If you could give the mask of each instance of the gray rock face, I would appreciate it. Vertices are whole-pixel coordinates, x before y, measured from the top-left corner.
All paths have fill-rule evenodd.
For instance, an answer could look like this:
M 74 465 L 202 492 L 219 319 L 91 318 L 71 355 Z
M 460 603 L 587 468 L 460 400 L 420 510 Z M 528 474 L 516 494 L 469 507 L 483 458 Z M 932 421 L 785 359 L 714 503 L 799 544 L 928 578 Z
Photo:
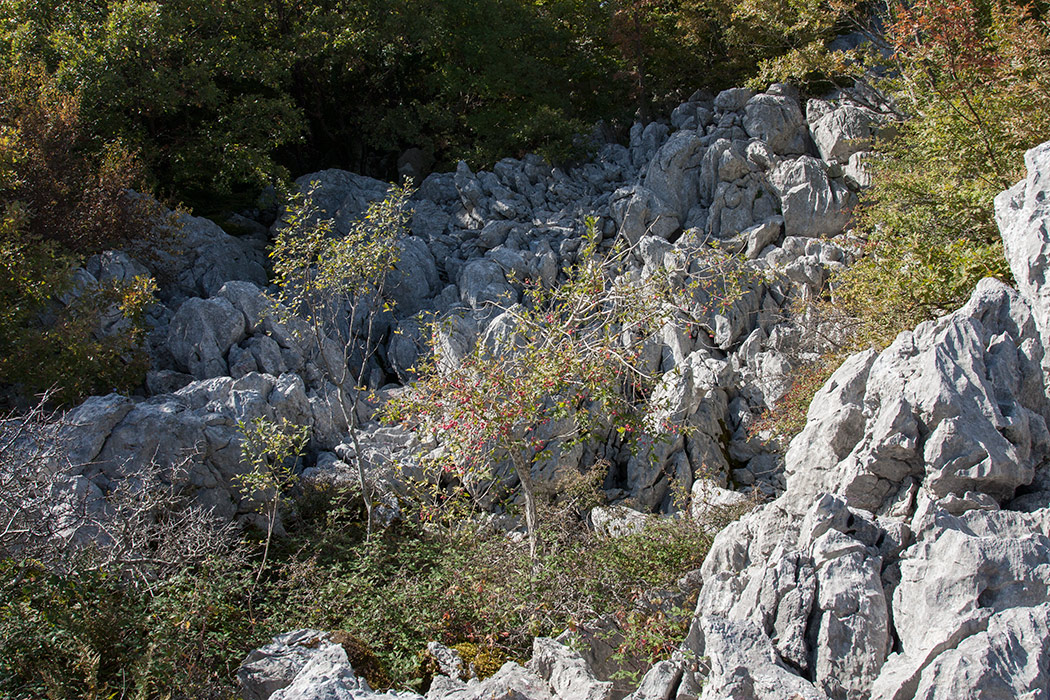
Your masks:
M 902 650 L 891 656 L 873 687 L 872 698 L 951 697 L 932 694 L 942 682 L 958 691 L 958 697 L 976 696 L 985 681 L 1011 688 L 1019 698 L 1032 681 L 1030 665 L 1046 676 L 1049 640 L 1045 629 L 1050 579 L 1043 564 L 1050 551 L 1045 527 L 1009 512 L 990 513 L 974 510 L 957 517 L 941 512 L 934 513 L 915 543 L 901 554 L 900 582 L 894 593 L 895 627 Z M 957 673 L 968 649 L 987 656 L 996 647 L 1009 651 L 1010 640 L 1024 632 L 1034 654 L 1004 659 L 988 668 L 975 667 L 975 673 Z M 915 689 L 926 686 L 921 694 Z
M 748 136 L 766 142 L 771 150 L 780 155 L 805 153 L 807 149 L 807 134 L 805 120 L 796 100 L 790 97 L 766 94 L 760 94 L 749 99 L 745 106 L 743 126 Z
M 847 103 L 831 109 L 814 120 L 810 125 L 812 135 L 822 159 L 828 162 L 846 163 L 854 153 L 870 150 L 873 133 L 880 123 L 878 117 L 868 110 Z
M 657 152 L 655 157 L 651 162 L 645 178 L 645 185 L 655 196 L 668 204 L 679 221 L 684 221 L 689 211 L 699 200 L 697 168 L 705 150 L 702 140 L 693 132 L 679 130 Z
M 754 94 L 751 90 L 744 88 L 730 88 L 719 93 L 714 100 L 714 106 L 717 113 L 734 112 L 743 109 Z
M 396 313 L 401 316 L 410 316 L 426 306 L 427 300 L 434 296 L 440 289 L 440 280 L 434 257 L 424 240 L 415 236 L 408 236 L 400 242 L 400 257 L 388 279 L 391 296 L 396 306 Z
M 1002 234 L 1006 257 L 1020 291 L 1029 301 L 1045 347 L 1050 347 L 1050 288 L 1047 282 L 1047 271 L 1050 264 L 1050 209 L 1047 194 L 1050 183 L 1050 143 L 1045 143 L 1025 153 L 1025 163 L 1028 170 L 1028 177 L 995 198 L 996 219 Z
M 826 700 L 827 697 L 806 680 L 793 673 L 779 658 L 768 637 L 748 622 L 709 616 L 702 619 L 702 629 L 711 666 L 710 674 L 704 686 L 701 700 L 770 700 L 788 698 L 801 698 L 805 700 Z
M 91 464 L 100 452 L 109 433 L 134 407 L 134 402 L 128 398 L 115 393 L 104 396 L 95 396 L 88 399 L 65 416 L 66 429 L 64 433 L 67 456 L 71 464 Z
M 1000 283 L 984 279 L 965 308 L 941 320 L 924 324 L 912 332 L 903 333 L 881 356 L 860 355 L 842 367 L 814 399 L 806 429 L 793 441 L 787 455 L 788 486 L 801 502 L 823 492 L 839 493 L 855 506 L 876 512 L 908 476 L 921 481 L 936 499 L 973 491 L 989 494 L 1001 503 L 1011 498 L 1018 487 L 1029 484 L 1050 447 L 1044 414 L 1046 401 L 1040 365 L 1043 358 L 1031 313 L 1019 295 Z
M 269 645 L 252 652 L 237 670 L 243 700 L 422 700 L 422 696 L 406 692 L 374 692 L 365 679 L 357 677 L 342 646 L 332 641 L 326 633 L 310 630 L 299 630 L 277 636 Z
M 427 700 L 554 700 L 552 693 L 544 680 L 530 671 L 513 662 L 507 662 L 495 674 L 486 680 L 469 684 L 456 680 L 443 677 L 436 678 L 426 696 Z
M 364 212 L 372 202 L 383 199 L 389 191 L 391 185 L 376 179 L 337 169 L 330 169 L 300 176 L 294 183 L 301 194 L 314 190 L 314 202 L 319 210 L 319 216 L 334 220 L 335 231 L 345 232 L 349 230 L 349 225 Z M 274 224 L 275 229 L 281 225 L 279 221 Z
M 428 643 L 427 647 L 427 651 L 437 664 L 440 675 L 443 675 L 453 679 L 459 679 L 461 675 L 465 672 L 463 661 L 457 652 L 439 643 L 433 641 Z
M 555 697 L 561 700 L 608 700 L 612 690 L 612 683 L 598 680 L 581 655 L 570 648 L 552 639 L 546 638 L 535 638 L 533 645 L 533 657 L 527 666 L 531 671 L 548 683 Z
M 785 225 L 785 236 L 825 237 L 836 235 L 844 229 L 856 204 L 856 196 L 840 181 L 829 178 L 825 166 L 818 160 L 808 156 L 803 156 L 798 159 L 780 162 L 769 174 L 769 181 L 780 198 Z
M 680 227 L 680 220 L 675 206 L 658 197 L 652 190 L 639 186 L 618 189 L 613 195 L 610 204 L 612 217 L 620 234 L 633 244 L 646 235 L 651 235 L 666 239 Z
M 252 652 L 236 671 L 244 700 L 267 700 L 276 692 L 289 685 L 298 673 L 308 662 L 320 645 L 327 644 L 325 634 L 314 630 L 299 630 L 276 636 L 270 644 Z
M 164 274 L 156 275 L 160 281 L 160 297 L 164 302 L 176 301 L 193 296 L 207 297 L 215 294 L 229 280 L 246 280 L 261 286 L 267 283 L 264 246 L 265 241 L 236 238 L 225 233 L 218 225 L 207 219 L 181 214 L 174 221 L 179 253 L 174 254 L 158 249 L 158 261 L 152 266 Z
M 205 379 L 228 375 L 229 371 L 225 357 L 230 348 L 245 338 L 245 316 L 224 298 L 203 299 L 191 298 L 181 305 L 169 325 L 167 346 L 180 369 L 199 379 Z
M 1040 256 L 1047 222 L 1038 220 L 1038 193 L 1026 205 L 1028 188 L 1038 188 L 1044 174 L 1033 171 L 1025 182 L 998 198 L 999 218 L 1022 287 L 1021 294 L 994 280 L 982 280 L 963 309 L 902 334 L 881 354 L 871 351 L 850 357 L 813 398 L 805 429 L 791 443 L 786 458 L 787 490 L 779 499 L 753 511 L 718 534 L 701 572 L 703 583 L 694 624 L 701 631 L 694 650 L 710 659 L 711 673 L 701 697 L 876 699 L 983 697 L 1043 697 L 1050 668 L 1050 574 L 1045 562 L 1050 560 L 1050 435 L 1047 431 L 1047 389 L 1039 310 L 1045 291 L 1027 263 Z M 1028 155 L 1032 167 L 1050 167 L 1038 150 Z
M 608 507 L 598 506 L 591 510 L 590 515 L 591 525 L 597 533 L 611 537 L 619 537 L 631 534 L 638 534 L 644 530 L 648 519 L 645 514 L 625 506 L 612 506 Z
M 1050 605 L 1044 603 L 1035 607 L 1010 609 L 994 614 L 988 621 L 986 630 L 977 633 L 961 642 L 957 648 L 939 655 L 923 672 L 913 697 L 925 700 L 945 700 L 964 697 L 1025 697 L 1038 698 L 1045 695 L 1050 684 Z
M 536 638 L 534 643 L 532 660 L 524 667 L 512 662 L 505 663 L 496 674 L 482 681 L 475 679 L 465 683 L 455 675 L 435 677 L 426 696 L 427 700 L 489 700 L 493 698 L 507 700 L 609 700 L 613 683 L 598 680 L 580 653 L 551 638 Z
M 468 263 L 463 269 L 458 282 L 462 302 L 476 309 L 483 307 L 488 304 L 494 304 L 500 306 L 508 306 L 518 300 L 518 292 L 508 284 L 507 280 L 502 268 L 496 262 L 485 259 L 477 259 Z
M 628 696 L 628 700 L 671 700 L 682 679 L 682 670 L 675 662 L 668 660 L 658 662 L 646 673 L 635 692 Z

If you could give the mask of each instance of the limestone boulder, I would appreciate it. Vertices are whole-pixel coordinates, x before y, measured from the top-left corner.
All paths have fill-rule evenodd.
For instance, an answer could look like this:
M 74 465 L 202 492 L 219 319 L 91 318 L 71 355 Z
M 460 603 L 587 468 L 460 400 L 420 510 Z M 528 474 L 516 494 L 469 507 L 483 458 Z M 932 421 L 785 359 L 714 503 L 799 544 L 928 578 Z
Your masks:
M 999 200 L 1000 222 L 1021 264 L 1022 294 L 995 280 L 982 280 L 963 309 L 900 334 L 884 352 L 869 351 L 849 357 L 813 398 L 804 430 L 792 441 L 786 455 L 787 490 L 778 499 L 745 515 L 718 534 L 701 571 L 703 582 L 695 619 L 694 651 L 711 659 L 711 672 L 702 697 L 786 697 L 893 700 L 958 697 L 1038 697 L 1047 675 L 1050 533 L 1050 442 L 1043 334 L 1039 318 L 1042 284 L 1026 264 L 1040 255 L 1037 201 L 1024 205 L 1025 189 L 1042 178 L 1038 172 Z M 741 355 L 759 357 L 749 340 Z M 1036 151 L 1028 160 L 1038 169 L 1041 158 Z
M 995 198 L 995 215 L 1002 236 L 1006 257 L 1021 294 L 1028 300 L 1045 346 L 1050 346 L 1050 287 L 1046 276 L 1050 267 L 1050 198 L 1050 141 L 1030 150 L 1024 155 L 1028 176 Z
M 805 153 L 808 145 L 807 125 L 797 101 L 791 97 L 782 95 L 760 94 L 749 99 L 744 108 L 743 126 L 748 136 L 765 142 L 773 152 L 780 155 Z
M 869 110 L 849 103 L 844 103 L 825 112 L 816 117 L 809 126 L 814 141 L 822 159 L 827 162 L 846 163 L 854 153 L 870 150 L 872 138 L 881 121 L 878 116 Z
M 408 318 L 427 305 L 427 301 L 440 291 L 440 283 L 435 258 L 424 240 L 416 236 L 407 236 L 398 243 L 400 250 L 399 257 L 390 273 L 387 281 L 390 295 L 394 302 L 394 311 L 398 316 Z
M 197 298 L 189 299 L 179 307 L 169 325 L 167 341 L 167 347 L 176 363 L 176 368 L 201 380 L 230 374 L 225 356 L 232 346 L 245 338 L 246 332 L 245 316 L 223 297 L 205 299 Z
M 312 192 L 313 203 L 318 209 L 318 216 L 333 220 L 335 231 L 344 233 L 348 231 L 350 225 L 364 213 L 370 204 L 386 197 L 390 189 L 390 184 L 373 178 L 337 169 L 328 169 L 301 176 L 294 181 L 298 192 L 305 194 Z M 275 231 L 285 224 L 282 218 L 273 224 Z
M 169 213 L 166 217 L 162 217 L 158 225 L 167 232 L 174 244 L 174 249 L 170 250 L 162 246 L 155 250 L 155 259 L 148 265 L 159 283 L 159 297 L 164 303 L 176 305 L 187 297 L 208 297 L 216 294 L 225 283 L 232 280 L 245 280 L 264 287 L 267 282 L 265 239 L 231 236 L 210 220 L 185 214 Z
M 557 700 L 609 700 L 613 684 L 607 681 L 599 681 L 580 653 L 553 639 L 538 637 L 533 641 L 533 656 L 527 668 L 547 682 Z
M 1046 390 L 1040 366 L 1044 357 L 1032 314 L 1017 292 L 991 279 L 981 281 L 967 305 L 958 312 L 901 334 L 882 355 L 861 354 L 844 364 L 814 398 L 804 431 L 791 443 L 786 460 L 789 492 L 801 504 L 824 492 L 842 494 L 851 505 L 875 512 L 884 506 L 907 477 L 918 480 L 938 499 L 973 491 L 988 494 L 1001 504 L 1012 498 L 1018 488 L 1030 484 L 1050 451 L 1050 437 L 1046 424 Z
M 612 195 L 610 202 L 611 215 L 619 233 L 631 243 L 635 243 L 644 236 L 649 235 L 667 239 L 680 227 L 681 223 L 676 205 L 663 200 L 647 187 L 635 185 L 618 189 Z
M 332 640 L 331 635 L 313 630 L 300 630 L 276 636 L 270 644 L 252 652 L 236 671 L 243 700 L 422 700 L 422 696 L 408 692 L 377 692 L 371 688 L 365 679 L 357 676 L 342 645 Z
M 426 695 L 427 700 L 556 700 L 546 682 L 534 673 L 513 662 L 507 662 L 492 676 L 484 681 L 468 684 L 456 679 L 441 677 L 435 679 Z
M 786 236 L 829 237 L 842 232 L 848 223 L 857 201 L 856 195 L 840 180 L 829 177 L 826 166 L 818 160 L 809 156 L 802 156 L 796 159 L 780 161 L 768 174 L 770 184 L 780 200 Z
M 693 131 L 679 131 L 671 136 L 669 140 L 659 149 L 650 164 L 645 179 L 645 185 L 659 199 L 667 203 L 679 221 L 683 221 L 692 207 L 699 201 L 698 179 L 699 175 L 699 166 L 706 150 L 702 141 Z

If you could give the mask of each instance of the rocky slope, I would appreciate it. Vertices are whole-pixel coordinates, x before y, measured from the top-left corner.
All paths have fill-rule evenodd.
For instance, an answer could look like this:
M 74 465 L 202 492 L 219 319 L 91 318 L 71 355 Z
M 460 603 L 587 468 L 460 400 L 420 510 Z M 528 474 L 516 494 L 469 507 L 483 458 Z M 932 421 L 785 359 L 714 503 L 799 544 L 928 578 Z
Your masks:
M 636 274 L 677 255 L 696 262 L 690 273 L 701 279 L 714 249 L 740 251 L 756 274 L 731 308 L 690 311 L 705 331 L 694 336 L 669 329 L 653 346 L 650 361 L 677 400 L 675 413 L 695 431 L 668 440 L 654 463 L 615 453 L 606 493 L 653 511 L 670 510 L 673 483 L 703 494 L 756 490 L 775 499 L 720 532 L 704 565 L 695 619 L 679 654 L 649 671 L 634 700 L 681 698 L 1044 698 L 1050 685 L 1050 393 L 1050 290 L 1044 279 L 1050 255 L 1050 144 L 1027 154 L 1028 178 L 996 199 L 996 211 L 1017 289 L 985 279 L 961 310 L 900 335 L 887 350 L 851 356 L 816 395 L 804 429 L 781 460 L 750 441 L 746 430 L 760 411 L 782 397 L 795 361 L 816 350 L 789 304 L 819 293 L 830 271 L 851 261 L 848 218 L 866 178 L 863 165 L 866 140 L 880 125 L 879 116 L 846 103 L 809 101 L 804 112 L 788 88 L 775 86 L 762 95 L 733 89 L 711 98 L 700 94 L 674 111 L 669 124 L 635 125 L 629 147 L 606 143 L 592 161 L 566 172 L 532 158 L 500 161 L 491 172 L 456 171 L 428 176 L 413 199 L 415 212 L 395 275 L 396 309 L 382 319 L 385 342 L 370 371 L 372 388 L 391 390 L 409 380 L 424 332 L 415 314 L 425 310 L 448 320 L 438 341 L 459 357 L 498 322 L 499 305 L 520 299 L 515 274 L 556 284 L 579 248 L 584 216 L 598 215 L 606 248 L 622 237 L 636 244 Z M 296 321 L 280 322 L 266 301 L 265 244 L 273 232 L 246 220 L 247 235 L 229 236 L 210 221 L 184 218 L 187 255 L 169 260 L 152 320 L 155 366 L 140 397 L 95 396 L 66 416 L 71 461 L 79 465 L 74 492 L 98 501 L 147 462 L 187 461 L 186 484 L 225 517 L 251 521 L 257 505 L 240 495 L 239 421 L 279 416 L 312 427 L 310 478 L 341 478 L 353 453 L 315 350 L 296 339 Z M 509 697 L 605 700 L 613 690 L 600 678 L 601 654 L 584 640 L 537 640 L 529 667 L 509 664 L 487 681 L 438 680 L 427 700 Z M 303 631 L 283 636 L 248 660 L 243 670 L 246 698 L 365 698 L 376 694 L 354 673 L 341 648 L 322 633 Z M 301 177 L 300 189 L 319 181 L 321 209 L 342 229 L 388 190 L 388 184 L 336 170 Z M 382 480 L 386 460 L 414 458 L 413 436 L 375 423 L 367 406 L 360 417 L 374 478 Z M 115 252 L 93 260 L 83 272 L 84 283 L 148 271 L 147 266 Z M 534 480 L 552 479 L 554 472 L 538 466 Z M 252 674 L 278 679 L 259 685 Z
M 702 264 L 714 249 L 743 252 L 756 274 L 731 308 L 708 310 L 700 297 L 691 312 L 704 331 L 693 335 L 671 328 L 652 345 L 649 360 L 679 399 L 678 415 L 697 429 L 688 438 L 674 437 L 654 461 L 607 454 L 615 466 L 606 485 L 613 500 L 630 496 L 644 509 L 669 510 L 672 484 L 756 489 L 771 497 L 785 486 L 781 462 L 748 439 L 747 429 L 756 414 L 783 396 L 794 361 L 814 349 L 787 311 L 794 299 L 817 294 L 831 270 L 848 262 L 852 254 L 843 230 L 865 177 L 860 158 L 879 117 L 851 105 L 810 100 L 805 117 L 789 88 L 775 85 L 764 95 L 737 88 L 712 97 L 698 94 L 674 111 L 669 124 L 634 125 L 629 147 L 606 143 L 593 160 L 566 173 L 533 157 L 498 162 L 492 172 L 474 173 L 462 162 L 455 172 L 427 176 L 412 201 L 415 212 L 394 276 L 395 310 L 381 319 L 382 346 L 368 373 L 373 390 L 407 382 L 423 339 L 418 312 L 430 312 L 445 320 L 440 340 L 453 356 L 464 354 L 495 320 L 498 306 L 519 300 L 521 276 L 557 284 L 562 268 L 574 260 L 586 216 L 598 215 L 606 249 L 620 236 L 636 243 L 635 273 L 660 265 L 669 255 L 692 261 L 694 279 L 716 274 Z M 223 516 L 250 521 L 258 504 L 241 497 L 236 478 L 241 472 L 239 423 L 262 415 L 312 427 L 308 476 L 338 479 L 354 449 L 345 444 L 346 420 L 335 407 L 339 390 L 324 379 L 315 348 L 297 340 L 297 321 L 280 322 L 266 299 L 265 246 L 271 232 L 243 216 L 238 222 L 248 235 L 230 236 L 210 221 L 183 215 L 180 222 L 186 252 L 144 265 L 119 252 L 96 257 L 82 273 L 85 283 L 152 272 L 160 283 L 160 302 L 151 313 L 153 367 L 142 396 L 94 396 L 67 416 L 71 462 L 80 465 L 75 492 L 102 501 L 115 484 L 149 461 L 186 464 L 185 481 L 201 501 Z M 387 183 L 331 169 L 299 178 L 301 190 L 318 183 L 317 203 L 339 232 L 390 189 Z M 413 453 L 411 435 L 371 423 L 370 410 L 361 411 L 373 478 L 388 479 L 383 466 L 395 452 L 407 460 Z M 553 476 L 547 472 L 533 475 L 540 482 Z
M 900 335 L 886 351 L 861 353 L 848 359 L 813 399 L 804 431 L 792 441 L 786 457 L 786 491 L 720 532 L 702 570 L 703 583 L 692 626 L 679 654 L 651 668 L 631 700 L 764 699 L 1046 698 L 1050 684 L 1050 413 L 1046 368 L 1050 311 L 1044 275 L 1050 250 L 1050 146 L 1049 142 L 1027 153 L 1028 178 L 996 199 L 996 213 L 1019 291 L 993 280 L 982 280 L 963 309 Z M 428 700 L 500 697 L 572 700 L 608 700 L 612 689 L 593 673 L 601 661 L 585 641 L 537 639 L 528 667 L 507 664 L 489 680 L 463 683 L 451 666 L 426 695 Z M 246 660 L 240 675 L 247 698 L 367 698 L 374 694 L 355 676 L 343 652 L 322 633 L 303 631 L 281 637 Z
M 1050 477 L 1046 359 L 1047 300 L 1043 276 L 1050 244 L 1046 204 L 1050 143 L 1027 153 L 1028 178 L 996 199 L 996 213 L 1019 292 L 991 279 L 982 281 L 962 310 L 904 333 L 884 352 L 851 356 L 813 399 L 805 429 L 791 444 L 786 457 L 787 489 L 777 500 L 753 512 L 720 533 L 703 567 L 704 582 L 689 645 L 712 665 L 701 698 L 890 698 L 1045 697 L 1050 683 L 1050 538 Z

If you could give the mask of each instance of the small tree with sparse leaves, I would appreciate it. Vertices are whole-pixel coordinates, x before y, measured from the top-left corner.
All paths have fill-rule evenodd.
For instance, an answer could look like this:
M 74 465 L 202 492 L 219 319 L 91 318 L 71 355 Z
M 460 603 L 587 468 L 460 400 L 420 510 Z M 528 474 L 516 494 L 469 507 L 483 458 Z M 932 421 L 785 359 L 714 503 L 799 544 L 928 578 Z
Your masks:
M 249 495 L 255 494 L 265 499 L 261 509 L 266 521 L 266 532 L 263 556 L 255 578 L 257 585 L 265 568 L 283 494 L 297 481 L 296 466 L 309 438 L 309 427 L 292 424 L 285 419 L 278 421 L 260 417 L 248 422 L 239 422 L 238 427 L 242 435 L 242 458 L 250 470 L 239 477 L 239 481 Z
M 356 469 L 367 515 L 367 531 L 372 529 L 373 489 L 368 480 L 358 435 L 359 407 L 368 392 L 365 375 L 382 341 L 377 332 L 379 319 L 394 305 L 389 293 L 389 275 L 400 258 L 401 244 L 411 212 L 407 202 L 412 192 L 407 186 L 393 187 L 385 199 L 371 204 L 363 216 L 353 223 L 345 234 L 336 232 L 334 221 L 324 216 L 315 201 L 316 184 L 310 190 L 292 201 L 271 253 L 277 292 L 274 296 L 275 312 L 285 320 L 295 317 L 306 321 L 296 326 L 307 329 L 302 333 L 314 348 L 320 370 L 335 389 L 329 396 L 330 409 L 346 423 L 355 452 Z

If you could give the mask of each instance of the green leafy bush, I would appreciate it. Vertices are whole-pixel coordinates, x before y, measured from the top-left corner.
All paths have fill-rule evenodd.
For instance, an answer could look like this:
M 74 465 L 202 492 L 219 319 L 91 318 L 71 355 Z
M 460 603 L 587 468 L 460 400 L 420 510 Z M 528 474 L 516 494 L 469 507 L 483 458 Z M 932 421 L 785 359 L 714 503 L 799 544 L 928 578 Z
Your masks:
M 112 247 L 139 248 L 164 244 L 152 222 L 157 211 L 144 199 L 126 195 L 136 173 L 134 156 L 115 141 L 98 150 L 89 142 L 83 125 L 78 96 L 63 92 L 41 68 L 0 69 L 0 83 L 6 95 L 0 102 L 0 386 L 13 390 L 14 399 L 52 389 L 54 401 L 71 402 L 89 393 L 129 389 L 141 382 L 146 369 L 143 312 L 152 300 L 153 281 L 146 279 L 86 286 L 72 274 L 84 255 Z
M 867 256 L 833 280 L 836 301 L 857 320 L 855 347 L 886 345 L 900 331 L 961 306 L 981 277 L 991 276 L 1010 281 L 993 215 L 992 199 L 1023 175 L 1023 152 L 1043 141 L 1050 130 L 1050 67 L 1044 58 L 1050 45 L 1050 27 L 1038 14 L 1007 2 L 960 1 L 947 4 L 929 1 L 897 5 L 886 36 L 894 48 L 894 74 L 884 85 L 909 118 L 899 126 L 897 138 L 879 144 L 872 163 L 874 187 L 865 195 L 858 228 L 867 236 Z

